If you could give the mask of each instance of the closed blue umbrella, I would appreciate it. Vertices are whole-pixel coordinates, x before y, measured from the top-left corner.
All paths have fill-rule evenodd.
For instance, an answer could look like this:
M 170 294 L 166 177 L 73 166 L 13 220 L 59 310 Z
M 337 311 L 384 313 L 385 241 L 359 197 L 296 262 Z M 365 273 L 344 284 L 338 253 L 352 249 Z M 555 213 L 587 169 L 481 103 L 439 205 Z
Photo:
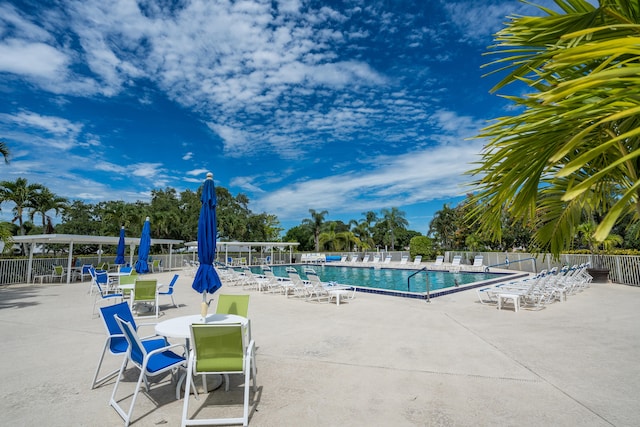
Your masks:
M 140 274 L 149 273 L 149 268 L 147 262 L 148 257 L 150 248 L 150 226 L 149 217 L 147 217 L 143 226 L 140 241 L 138 252 L 138 259 L 135 265 L 135 270 Z
M 216 207 L 217 201 L 212 173 L 208 173 L 203 186 L 201 198 L 202 205 L 198 222 L 198 230 L 197 234 L 199 266 L 195 276 L 192 288 L 203 295 L 203 301 L 201 313 L 204 318 L 206 315 L 207 304 L 206 301 L 206 293 L 213 294 L 222 286 L 220 279 L 213 265 L 215 257 L 217 232 Z
M 121 265 L 125 264 L 125 260 L 124 256 L 125 252 L 125 231 L 124 226 L 121 226 L 119 240 L 118 244 L 116 257 L 114 263 L 117 264 Z

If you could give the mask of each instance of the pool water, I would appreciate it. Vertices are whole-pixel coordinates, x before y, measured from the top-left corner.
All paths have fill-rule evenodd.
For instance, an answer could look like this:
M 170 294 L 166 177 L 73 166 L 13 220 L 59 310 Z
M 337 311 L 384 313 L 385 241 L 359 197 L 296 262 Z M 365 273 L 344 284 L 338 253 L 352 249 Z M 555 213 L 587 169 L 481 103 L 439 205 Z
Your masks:
M 408 278 L 418 270 L 387 268 L 383 269 L 370 267 L 353 267 L 322 265 L 292 265 L 298 272 L 302 278 L 306 279 L 304 268 L 312 268 L 318 275 L 323 282 L 331 282 L 368 288 L 417 293 L 427 292 L 427 280 L 431 291 L 455 287 L 496 278 L 500 274 L 479 272 L 422 271 L 411 277 L 408 287 Z M 273 275 L 287 277 L 286 266 L 272 266 Z M 260 273 L 261 269 L 257 267 L 251 269 L 256 273 Z

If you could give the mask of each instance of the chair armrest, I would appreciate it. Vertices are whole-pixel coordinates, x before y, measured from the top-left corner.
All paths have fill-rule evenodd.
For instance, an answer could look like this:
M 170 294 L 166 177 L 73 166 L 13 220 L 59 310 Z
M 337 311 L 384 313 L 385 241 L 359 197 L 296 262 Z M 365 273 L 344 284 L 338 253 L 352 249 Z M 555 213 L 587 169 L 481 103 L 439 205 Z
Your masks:
M 252 339 L 251 339 L 248 346 L 247 347 L 246 354 L 247 356 L 256 354 L 255 353 L 255 341 Z
M 140 331 L 140 328 L 144 326 L 153 326 L 157 325 L 158 322 L 150 322 L 152 323 L 147 323 L 137 324 L 138 329 L 136 330 Z M 165 338 L 166 341 L 166 337 L 161 336 L 154 333 L 154 334 L 142 337 L 139 337 L 143 340 L 156 337 L 161 338 Z
M 148 323 L 145 323 L 137 324 L 138 328 L 142 326 L 154 326 L 158 324 L 160 322 L 152 322 Z
M 170 349 L 179 347 L 183 348 L 183 354 L 187 354 L 186 345 L 184 344 L 173 344 L 160 348 L 159 348 L 148 353 L 147 353 L 149 356 L 166 351 Z

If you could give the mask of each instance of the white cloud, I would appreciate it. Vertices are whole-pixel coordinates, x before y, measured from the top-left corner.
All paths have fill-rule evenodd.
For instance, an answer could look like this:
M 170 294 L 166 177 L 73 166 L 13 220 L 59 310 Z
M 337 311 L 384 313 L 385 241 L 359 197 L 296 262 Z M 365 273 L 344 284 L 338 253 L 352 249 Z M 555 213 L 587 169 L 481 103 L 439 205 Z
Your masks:
M 259 172 L 239 167 L 226 180 L 233 186 L 257 195 L 253 201 L 259 210 L 285 215 L 306 214 L 309 207 L 342 210 L 379 209 L 381 204 L 400 205 L 462 194 L 460 173 L 480 147 L 478 142 L 461 143 L 479 127 L 475 119 L 441 108 L 444 89 L 427 66 L 416 71 L 419 79 L 380 63 L 375 57 L 359 54 L 374 46 L 379 49 L 392 49 L 393 45 L 376 45 L 381 40 L 379 30 L 391 35 L 410 27 L 412 17 L 374 10 L 380 5 L 362 2 L 344 10 L 295 0 L 256 1 L 196 0 L 172 3 L 172 8 L 156 2 L 68 0 L 63 13 L 54 9 L 29 17 L 0 4 L 0 21 L 17 29 L 11 34 L 0 33 L 0 69 L 15 74 L 55 94 L 109 97 L 128 95 L 150 109 L 154 107 L 156 87 L 161 96 L 178 103 L 193 116 L 200 117 L 223 144 L 223 150 L 215 149 L 231 163 L 261 166 Z M 74 168 L 95 172 L 103 182 L 87 191 L 94 182 L 84 182 L 85 188 L 72 187 L 77 194 L 109 195 L 107 179 L 129 181 L 128 188 L 142 188 L 119 193 L 123 198 L 147 196 L 146 188 L 166 185 L 174 171 L 151 156 L 148 163 L 122 162 L 104 154 L 113 147 L 101 147 L 99 135 L 82 134 L 92 126 L 50 116 L 24 112 L 0 117 L 0 122 L 13 123 L 12 138 L 42 147 L 49 143 L 67 150 L 82 144 L 89 155 L 76 157 L 59 167 L 60 174 L 74 180 Z M 498 1 L 484 5 L 446 2 L 448 13 L 466 29 L 468 39 L 485 37 L 502 10 Z M 200 146 L 182 143 L 182 159 L 195 169 L 177 174 L 181 183 L 201 183 L 209 165 L 220 160 L 201 156 Z M 305 162 L 322 164 L 323 149 L 344 147 L 361 143 L 360 157 L 345 159 L 337 152 L 333 163 L 327 162 L 325 179 L 302 178 Z M 411 53 L 430 55 L 425 43 L 442 43 L 440 27 L 423 25 L 405 33 L 400 42 L 412 45 Z M 290 160 L 293 167 L 267 174 L 263 159 L 269 157 Z M 40 129 L 50 137 L 29 136 L 28 129 Z M 398 70 L 408 61 L 398 56 Z M 132 90 L 142 84 L 149 93 Z M 393 150 L 394 156 L 377 154 Z
M 258 211 L 277 212 L 281 219 L 299 219 L 305 217 L 309 209 L 326 209 L 333 213 L 357 213 L 368 210 L 378 210 L 383 207 L 404 206 L 442 199 L 464 196 L 470 189 L 465 186 L 472 180 L 465 173 L 478 158 L 484 144 L 479 140 L 464 141 L 475 133 L 482 123 L 471 118 L 446 110 L 438 110 L 429 118 L 440 131 L 431 138 L 443 141 L 440 145 L 393 155 L 383 155 L 360 159 L 360 165 L 323 178 L 301 180 L 286 187 L 257 196 L 253 204 Z M 245 182 L 253 182 L 252 178 L 247 178 Z
M 72 122 L 64 118 L 51 116 L 46 116 L 28 111 L 22 111 L 15 114 L 8 114 L 0 113 L 0 130 L 4 138 L 21 141 L 24 144 L 36 147 L 40 150 L 44 148 L 54 148 L 57 150 L 68 150 L 80 144 L 77 140 L 80 135 L 83 128 L 82 124 Z
M 135 176 L 149 178 L 153 178 L 158 179 L 158 174 L 163 170 L 162 167 L 163 165 L 159 163 L 136 163 L 138 164 L 129 165 L 127 168 L 131 174 Z
M 187 171 L 186 174 L 190 176 L 206 176 L 206 172 L 207 173 L 210 171 L 206 169 L 195 169 L 193 170 Z
M 73 123 L 64 118 L 48 116 L 43 116 L 39 114 L 31 112 L 21 112 L 13 115 L 5 114 L 0 114 L 0 120 L 13 122 L 16 125 L 22 127 L 31 127 L 40 129 L 55 135 L 77 135 L 82 129 L 82 124 Z
M 0 72 L 6 72 L 51 80 L 55 80 L 60 73 L 65 73 L 69 58 L 62 52 L 51 46 L 40 42 L 32 43 L 23 40 L 9 39 L 0 43 Z

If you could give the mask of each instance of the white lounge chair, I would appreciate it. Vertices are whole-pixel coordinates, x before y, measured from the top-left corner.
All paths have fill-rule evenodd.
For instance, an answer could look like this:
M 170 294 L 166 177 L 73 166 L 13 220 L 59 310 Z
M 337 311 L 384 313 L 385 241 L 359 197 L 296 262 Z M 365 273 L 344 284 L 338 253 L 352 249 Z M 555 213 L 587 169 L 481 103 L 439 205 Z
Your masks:
M 453 272 L 460 271 L 461 267 L 461 263 L 462 257 L 461 255 L 458 255 L 454 256 L 450 267 L 450 271 L 455 271 Z
M 441 256 L 437 256 L 435 262 L 428 265 L 428 268 L 434 270 L 439 270 L 443 268 L 444 262 L 444 256 L 440 255 Z
M 475 256 L 473 264 L 471 268 L 474 271 L 483 271 L 485 267 L 483 263 L 483 257 L 482 255 L 479 255 Z
M 385 264 L 389 264 L 391 262 L 392 258 L 392 256 L 391 255 L 387 255 L 386 257 L 385 255 L 385 258 L 383 262 Z
M 289 290 L 292 290 L 295 296 L 300 297 L 308 298 L 310 291 L 313 286 L 310 281 L 301 279 L 297 271 L 286 270 L 291 282 L 291 286 L 286 282 L 282 282 L 287 286 L 285 289 L 285 296 L 290 294 Z
M 381 258 L 380 259 L 380 255 L 374 255 L 372 262 L 373 263 L 379 263 Z
M 403 255 L 401 258 L 400 265 L 406 265 L 408 261 L 409 256 L 407 255 Z
M 369 254 L 368 254 L 364 255 L 364 256 L 362 260 L 362 263 L 368 263 L 369 261 L 369 256 L 370 258 Z
M 422 261 L 422 257 L 421 255 L 417 255 L 414 259 L 414 260 L 413 264 L 416 265 L 420 265 Z

